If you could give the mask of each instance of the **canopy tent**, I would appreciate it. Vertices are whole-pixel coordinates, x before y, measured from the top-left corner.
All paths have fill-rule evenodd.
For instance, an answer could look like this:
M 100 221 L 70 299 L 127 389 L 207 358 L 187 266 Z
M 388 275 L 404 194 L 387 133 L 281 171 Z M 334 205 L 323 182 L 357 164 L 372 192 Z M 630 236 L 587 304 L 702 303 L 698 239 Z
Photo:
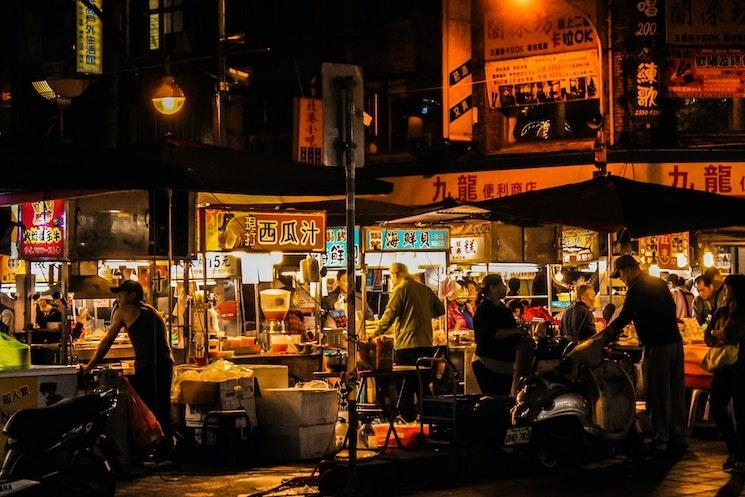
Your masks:
M 442 202 L 423 206 L 415 209 L 408 215 L 388 220 L 388 224 L 416 224 L 421 223 L 432 224 L 450 222 L 465 221 L 471 219 L 482 219 L 489 218 L 490 214 L 489 210 L 484 208 L 462 203 L 454 199 L 449 198 Z
M 229 149 L 198 144 L 179 142 L 169 142 L 157 145 L 104 150 L 94 150 L 66 144 L 38 144 L 0 143 L 0 154 L 3 166 L 3 180 L 0 186 L 0 206 L 42 198 L 63 198 L 110 191 L 158 189 L 165 188 L 207 193 L 207 200 L 213 195 L 228 194 L 257 195 L 269 202 L 273 198 L 308 196 L 324 197 L 345 195 L 344 169 L 308 165 L 274 157 L 267 157 Z M 372 195 L 389 193 L 392 188 L 389 183 L 374 179 L 362 179 L 357 182 L 357 193 Z
M 581 182 L 475 203 L 479 207 L 492 211 L 493 215 L 500 218 L 505 216 L 546 223 L 562 224 L 610 233 L 625 229 L 634 238 L 658 234 L 736 226 L 745 224 L 745 199 L 699 191 L 640 182 L 616 176 L 608 175 Z

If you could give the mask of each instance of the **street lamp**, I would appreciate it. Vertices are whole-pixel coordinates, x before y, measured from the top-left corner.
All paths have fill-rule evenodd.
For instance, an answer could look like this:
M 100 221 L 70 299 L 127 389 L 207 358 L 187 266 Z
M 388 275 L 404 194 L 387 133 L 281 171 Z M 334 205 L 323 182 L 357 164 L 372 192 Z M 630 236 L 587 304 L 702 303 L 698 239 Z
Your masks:
M 160 113 L 168 116 L 178 113 L 183 107 L 186 101 L 186 97 L 181 89 L 175 82 L 173 77 L 169 75 L 163 77 L 160 85 L 153 94 L 151 100 L 156 110 Z

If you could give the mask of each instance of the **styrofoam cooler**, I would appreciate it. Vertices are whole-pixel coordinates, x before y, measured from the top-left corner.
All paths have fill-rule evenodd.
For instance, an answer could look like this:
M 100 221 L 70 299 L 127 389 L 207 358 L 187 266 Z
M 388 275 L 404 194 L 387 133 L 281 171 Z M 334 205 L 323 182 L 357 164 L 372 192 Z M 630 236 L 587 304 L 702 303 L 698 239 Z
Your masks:
M 297 460 L 318 459 L 330 453 L 335 447 L 335 423 L 322 424 L 308 426 L 276 425 L 264 432 L 265 436 L 264 446 L 269 456 L 279 460 Z
M 304 426 L 328 424 L 334 424 L 337 418 L 338 406 L 337 392 L 335 390 L 321 389 L 278 388 L 262 390 L 261 397 L 257 399 L 257 412 L 260 424 L 264 426 L 280 425 L 289 426 Z
M 257 379 L 258 387 L 261 392 L 266 389 L 281 388 L 287 388 L 289 385 L 289 375 L 287 366 L 279 365 L 256 365 L 252 364 L 247 366 L 254 372 L 254 377 Z

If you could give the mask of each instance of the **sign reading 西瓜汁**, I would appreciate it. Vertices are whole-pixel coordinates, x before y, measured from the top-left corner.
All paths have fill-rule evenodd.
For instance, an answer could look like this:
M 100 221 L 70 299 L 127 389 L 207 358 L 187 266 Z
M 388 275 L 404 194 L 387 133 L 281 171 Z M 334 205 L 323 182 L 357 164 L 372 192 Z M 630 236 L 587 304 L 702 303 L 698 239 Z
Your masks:
M 566 52 L 576 50 L 597 49 L 598 45 L 597 33 L 587 15 L 593 13 L 594 3 L 582 0 L 570 2 L 563 0 L 547 0 L 533 3 L 530 8 L 506 8 L 503 2 L 491 2 L 496 8 L 484 13 L 484 59 L 490 61 Z
M 671 49 L 668 55 L 665 87 L 670 96 L 685 98 L 745 98 L 745 51 L 741 50 L 683 49 Z
M 364 233 L 364 252 L 379 252 L 428 251 L 449 251 L 449 230 L 444 228 L 434 228 L 430 229 L 418 228 L 403 228 L 367 227 Z
M 294 99 L 293 160 L 304 163 L 318 165 L 322 164 L 323 158 L 324 125 L 323 120 L 323 100 L 317 99 L 300 97 Z
M 57 260 L 64 257 L 65 225 L 65 204 L 63 199 L 49 200 L 20 204 L 21 221 L 24 227 L 19 246 L 19 254 L 23 259 L 32 260 Z
M 466 202 L 475 202 L 590 180 L 596 167 L 589 165 L 576 165 L 478 171 L 436 174 L 432 176 L 410 176 L 381 178 L 394 184 L 393 192 L 384 197 L 386 201 L 402 205 L 419 206 L 442 201 L 451 198 Z M 727 195 L 745 196 L 745 162 L 645 163 L 624 163 L 608 163 L 607 169 L 611 174 L 639 181 L 676 187 L 694 189 Z
M 103 50 L 103 24 L 101 15 L 103 0 L 76 0 L 76 69 L 78 73 L 91 74 L 102 74 Z
M 593 50 L 576 51 L 503 60 L 486 63 L 486 77 L 488 86 L 489 104 L 492 108 L 508 107 L 518 105 L 529 105 L 595 98 L 599 97 L 598 78 L 599 72 L 597 51 Z
M 456 224 L 450 226 L 450 261 L 453 263 L 480 263 L 492 261 L 491 240 L 491 223 L 487 221 Z
M 587 262 L 596 260 L 599 255 L 599 240 L 598 233 L 594 231 L 581 228 L 566 227 L 562 227 L 561 238 L 562 262 L 566 264 Z
M 326 231 L 326 251 L 324 255 L 324 266 L 328 268 L 347 268 L 347 248 L 346 227 L 329 227 Z M 360 229 L 357 225 L 354 230 L 355 260 L 355 267 L 360 267 Z
M 325 246 L 326 212 L 294 212 L 288 213 L 226 210 L 205 208 L 204 213 L 204 250 L 217 252 L 222 251 L 269 252 L 274 251 L 289 252 L 324 252 Z
M 745 42 L 745 6 L 741 0 L 674 0 L 666 3 L 666 35 L 668 43 L 676 45 L 711 46 L 743 46 Z

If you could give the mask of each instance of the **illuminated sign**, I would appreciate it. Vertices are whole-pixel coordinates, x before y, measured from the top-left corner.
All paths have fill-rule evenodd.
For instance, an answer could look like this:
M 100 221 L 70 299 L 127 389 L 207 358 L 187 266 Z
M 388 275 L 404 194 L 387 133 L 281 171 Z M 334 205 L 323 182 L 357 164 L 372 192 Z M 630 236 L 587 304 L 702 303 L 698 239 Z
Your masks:
M 207 251 L 226 251 L 267 252 L 275 251 L 288 252 L 324 252 L 325 246 L 326 212 L 314 212 L 310 213 L 298 212 L 287 213 L 225 210 L 219 209 L 204 209 L 205 217 L 205 242 Z
M 450 249 L 449 238 L 449 229 L 395 228 L 369 227 L 365 229 L 365 252 L 414 251 L 446 251 Z
M 26 203 L 20 205 L 21 221 L 24 226 L 19 248 L 20 256 L 28 260 L 56 260 L 64 257 L 65 221 L 64 200 L 47 200 L 38 202 Z
M 467 223 L 452 225 L 450 228 L 450 261 L 453 263 L 476 263 L 491 262 L 491 224 L 488 222 L 480 222 L 476 223 Z
M 326 231 L 326 251 L 324 257 L 324 266 L 328 268 L 347 268 L 347 262 L 346 227 L 329 227 Z M 356 226 L 354 231 L 355 257 L 355 267 L 360 267 L 360 228 Z
M 566 264 L 588 262 L 597 260 L 599 253 L 599 238 L 597 232 L 580 228 L 562 227 L 561 237 L 562 262 Z
M 88 74 L 102 74 L 103 50 L 103 26 L 101 15 L 103 0 L 76 0 L 76 27 L 77 33 L 76 56 L 76 64 L 77 72 Z
M 322 164 L 323 156 L 324 125 L 323 122 L 323 103 L 321 99 L 303 98 L 294 98 L 294 113 L 293 154 L 293 159 L 299 162 L 318 165 Z

